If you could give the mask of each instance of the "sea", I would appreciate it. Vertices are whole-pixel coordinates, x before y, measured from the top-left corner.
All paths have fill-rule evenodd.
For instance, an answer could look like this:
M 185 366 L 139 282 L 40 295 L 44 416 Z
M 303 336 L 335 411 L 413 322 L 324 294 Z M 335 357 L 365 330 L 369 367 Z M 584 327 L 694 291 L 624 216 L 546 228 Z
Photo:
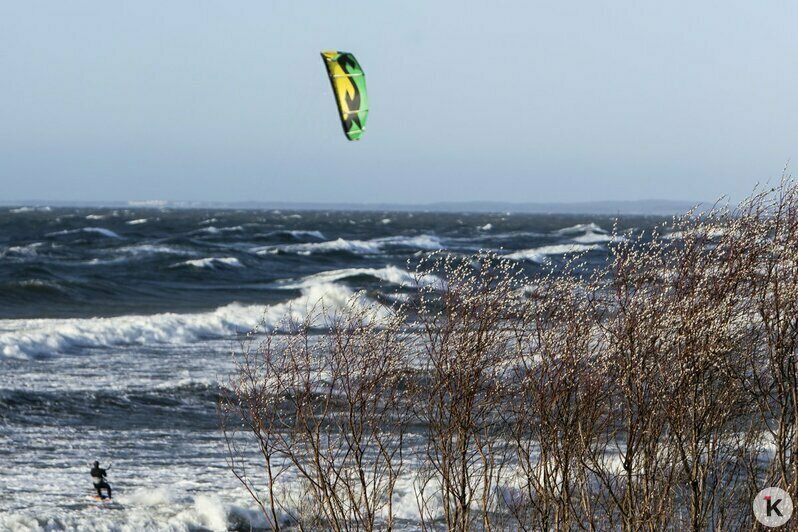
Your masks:
M 578 254 L 581 268 L 589 270 L 607 263 L 615 232 L 643 231 L 664 221 L 658 217 L 537 214 L 130 208 L 28 207 L 0 207 L 0 530 L 248 530 L 265 526 L 256 505 L 228 468 L 217 410 L 219 393 L 232 376 L 234 354 L 248 333 L 279 327 L 288 314 L 323 301 L 329 309 L 344 305 L 359 291 L 366 300 L 390 306 L 412 292 L 415 268 L 433 252 L 467 257 L 491 251 L 515 261 L 531 278 L 559 268 Z M 88 499 L 93 492 L 89 471 L 96 459 L 106 468 L 116 503 L 104 504 Z M 398 501 L 397 514 L 407 523 L 412 523 L 415 509 Z

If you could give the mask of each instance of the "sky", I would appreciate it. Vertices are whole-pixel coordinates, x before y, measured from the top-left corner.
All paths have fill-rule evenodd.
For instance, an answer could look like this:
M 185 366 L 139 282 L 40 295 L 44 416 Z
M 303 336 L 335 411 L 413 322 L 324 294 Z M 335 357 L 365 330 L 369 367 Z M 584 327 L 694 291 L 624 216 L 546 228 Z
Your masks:
M 515 201 L 532 202 L 657 199 L 708 200 L 745 197 L 757 183 L 777 181 L 798 153 L 797 3 L 768 1 L 573 1 L 569 2 L 436 0 L 374 1 L 138 1 L 74 0 L 67 2 L 27 0 L 0 2 L 0 201 L 46 200 L 79 201 L 124 200 L 359 202 Z M 320 52 L 329 48 L 355 53 L 366 74 L 371 109 L 364 139 L 350 143 L 343 135 Z

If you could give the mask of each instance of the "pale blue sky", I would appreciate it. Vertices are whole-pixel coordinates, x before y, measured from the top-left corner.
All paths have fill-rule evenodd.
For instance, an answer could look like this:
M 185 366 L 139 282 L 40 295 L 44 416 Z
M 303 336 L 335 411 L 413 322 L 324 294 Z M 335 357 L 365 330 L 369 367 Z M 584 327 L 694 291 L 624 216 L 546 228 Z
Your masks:
M 0 200 L 123 200 L 127 199 L 406 202 L 451 200 L 566 201 L 651 198 L 705 200 L 728 194 L 739 199 L 759 181 L 778 178 L 786 162 L 798 154 L 797 4 L 793 2 L 493 1 L 312 2 L 290 1 L 19 1 L 0 2 Z M 334 110 L 334 102 L 319 53 L 323 48 L 355 52 L 366 73 L 372 109 L 363 141 L 346 142 Z

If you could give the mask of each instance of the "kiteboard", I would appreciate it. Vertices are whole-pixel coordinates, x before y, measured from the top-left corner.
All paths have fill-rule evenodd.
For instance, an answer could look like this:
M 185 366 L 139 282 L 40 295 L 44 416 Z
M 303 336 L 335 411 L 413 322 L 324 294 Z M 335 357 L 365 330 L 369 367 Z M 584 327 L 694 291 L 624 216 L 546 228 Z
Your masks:
M 100 497 L 96 495 L 88 495 L 84 498 L 88 501 L 91 501 L 97 503 L 103 507 L 119 507 L 119 505 L 115 499 L 106 497 Z

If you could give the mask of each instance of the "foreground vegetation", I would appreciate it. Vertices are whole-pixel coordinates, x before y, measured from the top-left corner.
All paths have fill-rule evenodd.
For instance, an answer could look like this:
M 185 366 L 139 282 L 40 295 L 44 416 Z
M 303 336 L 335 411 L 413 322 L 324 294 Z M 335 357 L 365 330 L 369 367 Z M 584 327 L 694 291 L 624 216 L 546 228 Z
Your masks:
M 317 312 L 235 355 L 238 369 L 220 406 L 231 468 L 255 498 L 272 528 L 363 530 L 397 528 L 397 486 L 411 490 L 418 527 L 462 531 L 476 529 L 702 530 L 755 528 L 750 503 L 761 488 L 775 485 L 798 497 L 798 373 L 798 185 L 788 182 L 751 197 L 736 208 L 686 214 L 654 234 L 618 236 L 606 267 L 583 276 L 576 264 L 530 280 L 513 263 L 492 255 L 466 259 L 437 255 L 422 264 L 417 273 L 417 297 L 396 308 L 363 305 L 357 299 L 343 312 Z M 259 461 L 252 461 L 252 448 L 259 450 Z

